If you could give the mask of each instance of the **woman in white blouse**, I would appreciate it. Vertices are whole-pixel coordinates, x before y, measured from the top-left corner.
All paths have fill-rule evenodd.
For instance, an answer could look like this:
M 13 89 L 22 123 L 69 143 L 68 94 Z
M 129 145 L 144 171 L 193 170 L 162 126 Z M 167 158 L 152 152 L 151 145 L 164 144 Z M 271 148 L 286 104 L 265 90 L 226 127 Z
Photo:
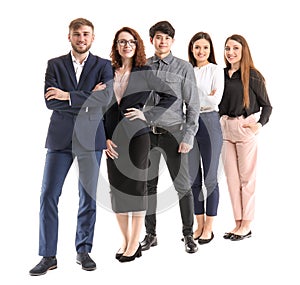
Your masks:
M 194 232 L 194 239 L 197 239 L 199 244 L 204 244 L 208 243 L 214 238 L 213 229 L 213 221 L 217 213 L 219 201 L 218 170 L 219 166 L 219 162 L 222 146 L 222 134 L 219 117 L 218 106 L 222 98 L 224 86 L 224 72 L 222 68 L 216 64 L 213 45 L 210 35 L 203 32 L 198 32 L 191 38 L 188 48 L 188 52 L 189 62 L 193 65 L 200 99 L 200 105 L 199 128 L 196 135 L 193 149 L 190 153 L 190 173 L 192 181 L 192 187 L 194 198 L 194 212 L 197 222 L 197 228 Z

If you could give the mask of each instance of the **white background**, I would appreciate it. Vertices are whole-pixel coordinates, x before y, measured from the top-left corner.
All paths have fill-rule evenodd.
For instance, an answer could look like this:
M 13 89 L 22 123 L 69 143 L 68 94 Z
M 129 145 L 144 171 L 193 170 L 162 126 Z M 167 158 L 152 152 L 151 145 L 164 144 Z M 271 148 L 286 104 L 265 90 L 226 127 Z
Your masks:
M 1 60 L 0 65 L 1 79 L 1 160 L 0 241 L 0 284 L 57 284 L 64 281 L 70 284 L 173 284 L 256 284 L 271 283 L 299 284 L 298 262 L 299 256 L 299 143 L 298 139 L 299 79 L 299 16 L 295 1 L 265 1 L 261 0 L 243 1 L 158 1 L 76 1 L 17 1 L 9 1 L 1 9 Z M 270 121 L 259 134 L 259 149 L 256 218 L 252 226 L 253 238 L 236 243 L 222 239 L 224 232 L 232 229 L 234 225 L 232 212 L 224 177 L 220 172 L 220 205 L 214 228 L 215 238 L 210 244 L 201 246 L 196 254 L 187 254 L 181 241 L 181 222 L 178 204 L 158 214 L 158 245 L 133 262 L 122 264 L 113 258 L 120 245 L 120 235 L 114 215 L 99 203 L 92 256 L 98 264 L 95 272 L 84 272 L 75 262 L 76 254 L 74 244 L 78 200 L 76 167 L 72 168 L 66 181 L 59 205 L 60 219 L 58 253 L 58 268 L 40 277 L 32 277 L 27 273 L 40 259 L 38 252 L 39 199 L 45 156 L 44 144 L 51 112 L 45 108 L 43 96 L 44 78 L 47 60 L 69 52 L 70 46 L 67 38 L 69 22 L 78 17 L 85 17 L 94 23 L 96 38 L 91 50 L 95 54 L 108 59 L 114 33 L 123 26 L 129 26 L 137 30 L 145 41 L 147 56 L 153 55 L 153 49 L 149 42 L 148 28 L 159 20 L 169 20 L 176 29 L 175 40 L 172 51 L 175 56 L 187 59 L 187 46 L 190 39 L 197 31 L 209 32 L 213 40 L 218 63 L 223 66 L 223 46 L 226 38 L 234 33 L 242 34 L 248 41 L 256 67 L 262 72 L 266 79 L 269 96 L 274 109 Z M 163 171 L 160 181 L 160 192 L 171 186 L 167 172 Z M 100 174 L 105 177 L 106 166 L 104 157 Z

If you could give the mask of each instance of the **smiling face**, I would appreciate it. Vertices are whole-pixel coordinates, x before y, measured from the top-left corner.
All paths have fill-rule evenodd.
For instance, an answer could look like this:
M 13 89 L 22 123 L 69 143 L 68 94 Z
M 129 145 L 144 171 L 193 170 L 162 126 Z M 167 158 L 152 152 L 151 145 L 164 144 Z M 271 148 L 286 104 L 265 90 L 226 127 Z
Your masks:
M 116 48 L 124 62 L 124 60 L 126 60 L 130 59 L 135 55 L 136 47 L 136 41 L 134 37 L 128 32 L 122 31 L 118 36 Z
M 231 65 L 232 66 L 239 67 L 242 56 L 242 45 L 238 42 L 234 40 L 230 39 L 226 42 L 224 54 L 226 59 Z
M 192 52 L 195 59 L 198 67 L 202 66 L 209 63 L 208 60 L 208 59 L 210 55 L 210 42 L 205 39 L 200 39 L 196 41 L 195 41 L 192 47 Z
M 161 33 L 163 32 L 156 32 L 153 38 L 150 38 L 150 42 L 154 45 L 155 50 L 155 54 L 160 58 L 164 58 L 165 57 L 170 53 L 172 44 L 173 44 L 174 40 L 174 39 L 167 34 Z
M 79 54 L 83 54 L 87 52 L 90 48 L 94 40 L 94 36 L 92 28 L 89 26 L 84 25 L 75 30 L 70 30 L 68 37 L 69 40 L 74 51 Z

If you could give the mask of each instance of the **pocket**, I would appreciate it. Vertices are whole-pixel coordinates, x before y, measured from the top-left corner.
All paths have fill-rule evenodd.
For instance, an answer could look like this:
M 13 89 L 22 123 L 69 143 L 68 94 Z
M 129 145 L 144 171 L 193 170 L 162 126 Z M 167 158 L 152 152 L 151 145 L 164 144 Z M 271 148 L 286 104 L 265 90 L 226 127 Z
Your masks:
M 165 81 L 172 89 L 175 93 L 176 94 L 180 94 L 181 90 L 181 85 L 182 79 L 177 74 L 171 73 L 166 73 L 165 76 Z
M 244 136 L 242 137 L 248 138 L 250 138 L 256 135 L 255 134 L 251 129 L 252 128 L 242 126 L 245 124 L 253 123 L 252 119 L 248 119 L 250 120 L 242 120 L 244 121 L 240 123 L 239 126 L 240 133 Z

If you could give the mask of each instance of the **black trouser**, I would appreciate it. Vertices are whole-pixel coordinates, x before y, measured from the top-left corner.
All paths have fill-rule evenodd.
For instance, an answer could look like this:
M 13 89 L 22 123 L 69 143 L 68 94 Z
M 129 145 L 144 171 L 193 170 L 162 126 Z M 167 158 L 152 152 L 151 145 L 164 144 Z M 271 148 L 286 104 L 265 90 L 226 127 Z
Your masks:
M 193 234 L 193 208 L 194 208 L 192 191 L 189 178 L 188 163 L 188 155 L 184 154 L 178 153 L 178 148 L 182 138 L 182 131 L 178 131 L 174 133 L 165 132 L 161 134 L 156 134 L 150 133 L 151 146 L 150 161 L 148 176 L 149 178 L 147 183 L 148 201 L 148 206 L 145 219 L 146 233 L 156 235 L 156 222 L 157 200 L 157 190 L 160 156 L 163 155 L 165 159 L 173 184 L 178 194 L 182 223 L 182 231 L 184 236 Z M 163 207 L 169 208 L 172 203 L 172 199 L 168 200 L 168 194 L 164 191 L 161 196 L 164 198 Z

